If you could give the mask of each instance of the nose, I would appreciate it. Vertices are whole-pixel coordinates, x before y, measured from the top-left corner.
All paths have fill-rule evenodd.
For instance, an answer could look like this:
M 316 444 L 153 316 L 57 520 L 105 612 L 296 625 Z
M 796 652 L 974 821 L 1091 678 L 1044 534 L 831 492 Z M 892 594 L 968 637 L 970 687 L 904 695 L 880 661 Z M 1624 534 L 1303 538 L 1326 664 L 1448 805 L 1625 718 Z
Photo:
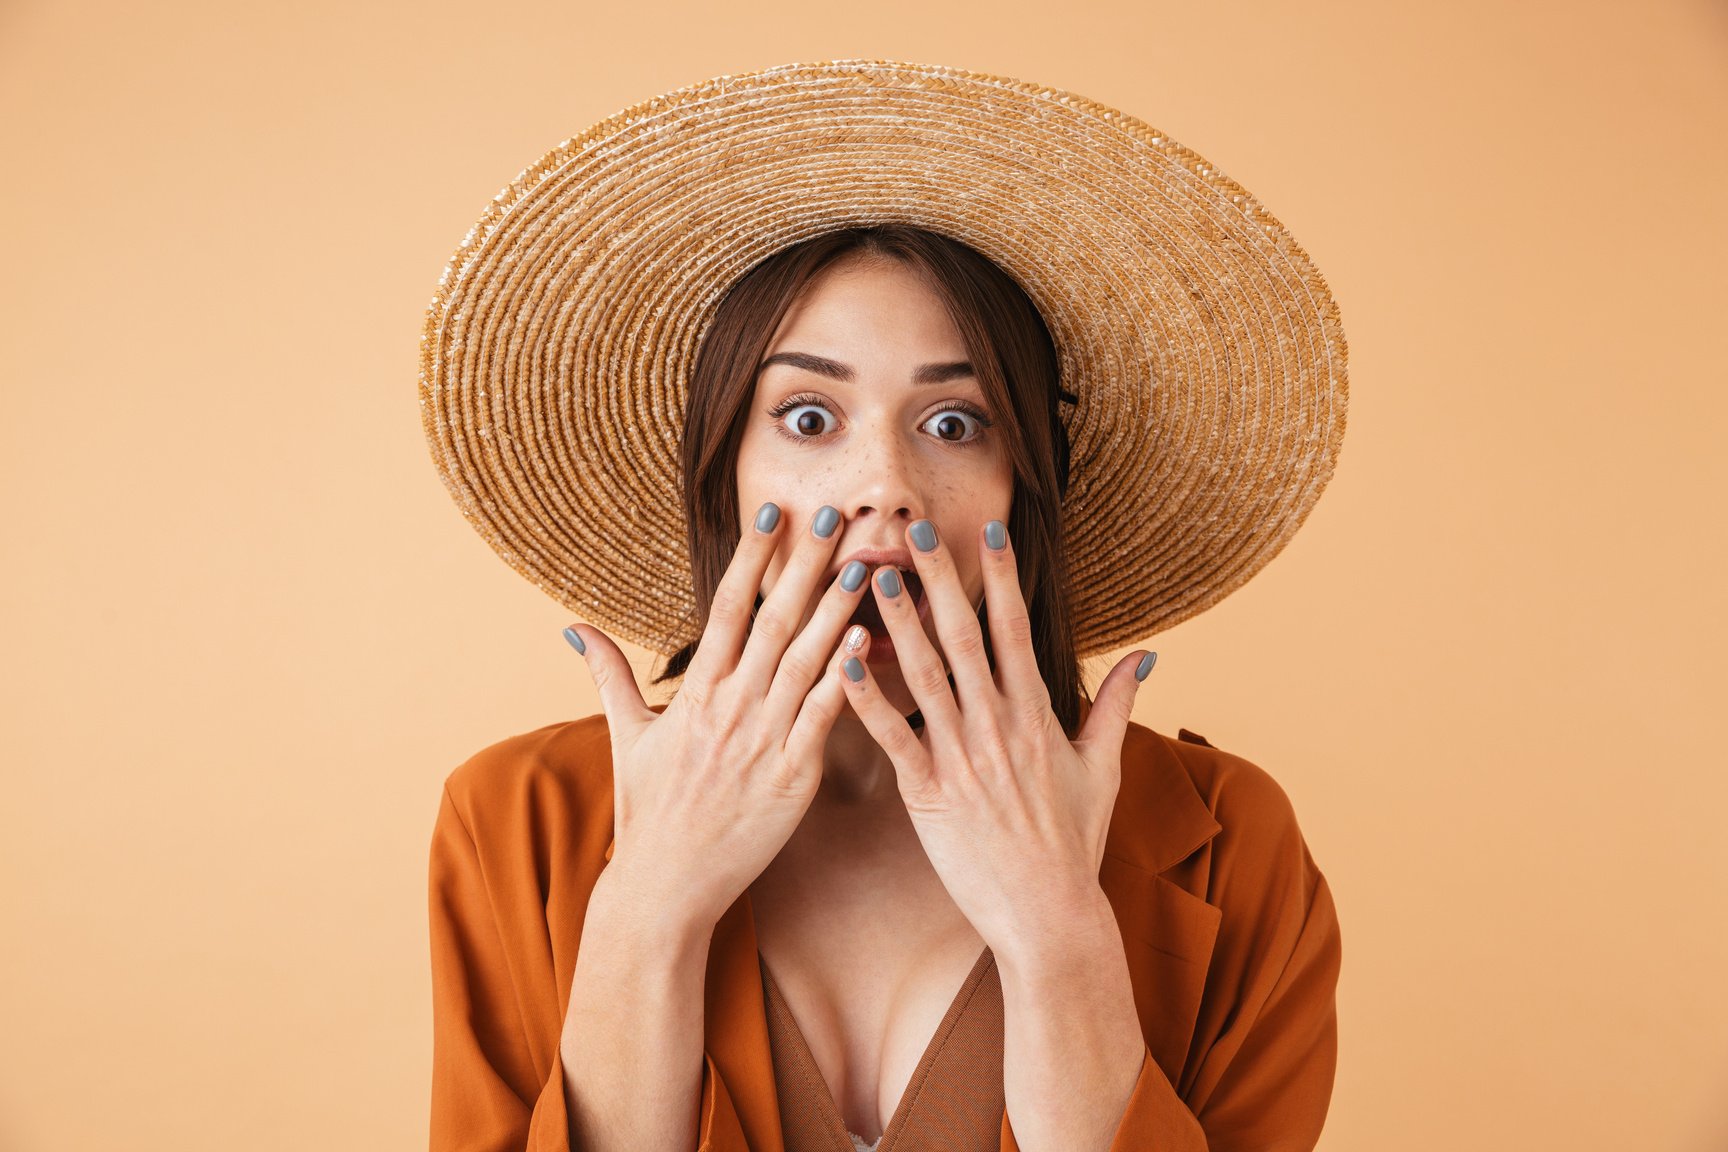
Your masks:
M 915 457 L 915 446 L 905 443 L 891 429 L 856 433 L 852 439 L 858 450 L 847 454 L 846 473 L 841 479 L 842 511 L 848 522 L 872 516 L 887 521 L 897 530 L 924 516 L 921 469 Z

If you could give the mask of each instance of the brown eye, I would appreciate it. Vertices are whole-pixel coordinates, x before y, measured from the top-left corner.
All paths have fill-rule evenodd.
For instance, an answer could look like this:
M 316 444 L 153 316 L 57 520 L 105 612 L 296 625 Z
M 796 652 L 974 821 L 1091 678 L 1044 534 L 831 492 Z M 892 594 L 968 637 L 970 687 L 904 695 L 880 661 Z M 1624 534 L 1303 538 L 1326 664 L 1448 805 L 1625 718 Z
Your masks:
M 828 424 L 831 418 L 826 409 L 819 405 L 806 403 L 784 409 L 779 415 L 783 426 L 790 425 L 790 430 L 798 436 L 809 437 L 821 436 L 828 428 Z
M 942 411 L 925 423 L 925 427 L 931 428 L 936 437 L 946 442 L 958 444 L 965 444 L 981 435 L 984 422 L 971 414 L 955 408 Z M 968 421 L 978 430 L 968 435 Z

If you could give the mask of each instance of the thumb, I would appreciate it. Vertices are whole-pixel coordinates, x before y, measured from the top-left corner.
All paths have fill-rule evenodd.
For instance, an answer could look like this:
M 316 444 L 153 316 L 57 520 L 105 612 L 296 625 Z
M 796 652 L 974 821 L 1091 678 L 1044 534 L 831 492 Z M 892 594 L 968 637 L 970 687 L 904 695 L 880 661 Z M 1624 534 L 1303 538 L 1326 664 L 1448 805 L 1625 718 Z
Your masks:
M 1076 744 L 1120 751 L 1141 682 L 1156 663 L 1157 652 L 1133 652 L 1114 667 L 1101 684 Z
M 564 635 L 574 649 L 585 657 L 587 666 L 594 679 L 612 739 L 617 742 L 621 737 L 632 741 L 641 728 L 656 718 L 647 706 L 628 660 L 611 638 L 592 625 L 583 623 L 566 627 Z

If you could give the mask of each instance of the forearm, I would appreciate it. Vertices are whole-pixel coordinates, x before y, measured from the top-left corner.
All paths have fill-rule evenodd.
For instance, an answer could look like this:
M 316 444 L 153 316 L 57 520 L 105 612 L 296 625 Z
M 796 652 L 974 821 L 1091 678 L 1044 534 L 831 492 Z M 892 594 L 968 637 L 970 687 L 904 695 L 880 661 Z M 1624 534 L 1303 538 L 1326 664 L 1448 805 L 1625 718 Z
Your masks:
M 1081 897 L 1070 920 L 1058 931 L 1042 932 L 996 953 L 1004 1003 L 1004 1073 L 1007 1111 L 1020 1152 L 1108 1152 L 1143 1066 L 1146 1044 L 1139 1026 L 1122 938 L 1108 902 L 1101 890 Z
M 616 860 L 600 875 L 587 910 L 560 1047 L 572 1146 L 577 1152 L 687 1152 L 696 1145 L 703 1062 L 705 968 L 713 925 L 701 917 L 638 897 Z

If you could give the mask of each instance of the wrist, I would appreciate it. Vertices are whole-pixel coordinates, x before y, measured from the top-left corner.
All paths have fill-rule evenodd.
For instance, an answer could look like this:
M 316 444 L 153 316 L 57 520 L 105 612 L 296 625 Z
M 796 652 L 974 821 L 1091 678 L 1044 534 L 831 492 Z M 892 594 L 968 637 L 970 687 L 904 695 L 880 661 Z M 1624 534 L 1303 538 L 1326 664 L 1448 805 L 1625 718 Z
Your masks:
M 705 951 L 718 919 L 690 901 L 682 892 L 667 889 L 656 874 L 631 867 L 615 857 L 601 873 L 590 896 L 588 919 L 601 919 L 634 945 L 638 943 L 661 955 L 683 955 L 698 949 Z
M 1101 888 L 1095 884 L 1052 903 L 1055 912 L 1039 918 L 1001 947 L 991 944 L 1004 985 L 1039 986 L 1062 979 L 1079 978 L 1103 956 L 1121 956 L 1124 952 L 1123 938 L 1112 907 Z

